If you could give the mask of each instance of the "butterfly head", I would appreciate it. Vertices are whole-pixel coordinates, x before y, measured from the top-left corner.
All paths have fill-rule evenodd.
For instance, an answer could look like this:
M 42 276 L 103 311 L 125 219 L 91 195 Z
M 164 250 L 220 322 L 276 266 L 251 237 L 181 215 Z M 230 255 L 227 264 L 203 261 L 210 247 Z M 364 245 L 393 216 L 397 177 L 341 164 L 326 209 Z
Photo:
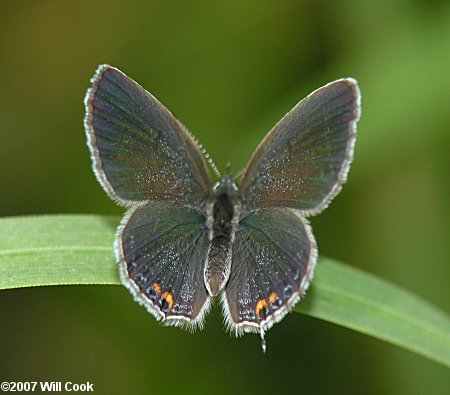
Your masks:
M 237 185 L 233 180 L 231 177 L 226 176 L 224 177 L 223 177 L 213 185 L 213 191 L 214 191 L 216 195 L 220 195 L 222 193 L 227 193 L 231 195 L 235 195 L 238 189 Z

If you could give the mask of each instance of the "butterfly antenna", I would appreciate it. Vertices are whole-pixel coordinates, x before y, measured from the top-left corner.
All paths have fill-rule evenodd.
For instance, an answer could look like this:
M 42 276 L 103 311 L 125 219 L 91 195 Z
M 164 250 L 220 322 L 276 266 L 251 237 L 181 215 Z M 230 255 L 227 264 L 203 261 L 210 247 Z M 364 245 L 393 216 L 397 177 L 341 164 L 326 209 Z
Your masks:
M 210 156 L 206 150 L 197 138 L 190 131 L 189 133 L 201 151 L 207 162 L 208 163 L 215 174 L 219 179 L 222 178 L 220 172 Z
M 232 179 L 235 180 L 239 178 L 244 172 L 244 169 L 240 169 L 240 170 L 233 175 L 232 174 Z
M 226 166 L 225 174 L 227 178 L 230 178 L 231 176 L 231 163 L 229 162 L 227 162 L 225 168 Z

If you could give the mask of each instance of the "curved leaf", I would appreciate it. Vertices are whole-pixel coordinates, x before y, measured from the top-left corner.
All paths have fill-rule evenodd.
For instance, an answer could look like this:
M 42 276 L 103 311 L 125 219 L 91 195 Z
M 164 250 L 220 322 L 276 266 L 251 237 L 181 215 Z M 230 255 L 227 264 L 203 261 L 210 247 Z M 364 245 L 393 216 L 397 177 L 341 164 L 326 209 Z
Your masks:
M 450 317 L 424 301 L 400 288 L 374 276 L 344 264 L 322 257 L 317 266 L 315 277 L 305 299 L 296 306 L 295 311 L 325 320 L 386 341 L 422 355 L 450 367 Z M 118 223 L 118 218 L 84 215 L 62 215 L 58 216 L 36 216 L 0 219 L 0 289 L 48 285 L 79 284 L 120 284 L 119 278 L 112 251 L 115 230 Z

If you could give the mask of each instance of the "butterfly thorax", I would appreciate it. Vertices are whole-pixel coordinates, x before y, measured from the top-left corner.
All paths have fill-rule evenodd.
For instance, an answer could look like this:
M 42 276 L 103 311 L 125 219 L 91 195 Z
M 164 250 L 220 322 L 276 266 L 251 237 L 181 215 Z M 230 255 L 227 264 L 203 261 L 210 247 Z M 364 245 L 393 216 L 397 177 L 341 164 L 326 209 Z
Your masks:
M 213 197 L 208 210 L 208 218 L 207 223 L 210 233 L 210 237 L 211 243 L 205 268 L 204 275 L 205 285 L 210 295 L 214 296 L 224 287 L 229 277 L 231 266 L 231 248 L 240 213 L 240 205 L 237 198 L 237 186 L 230 178 L 224 178 L 216 183 L 213 188 Z

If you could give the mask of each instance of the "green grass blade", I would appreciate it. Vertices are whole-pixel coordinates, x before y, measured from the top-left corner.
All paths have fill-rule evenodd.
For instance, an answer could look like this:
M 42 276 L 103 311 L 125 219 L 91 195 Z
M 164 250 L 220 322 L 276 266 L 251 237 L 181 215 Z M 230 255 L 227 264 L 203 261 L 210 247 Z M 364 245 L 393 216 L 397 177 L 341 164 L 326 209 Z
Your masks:
M 450 317 L 417 297 L 370 274 L 326 258 L 321 258 L 311 287 L 305 299 L 293 310 L 331 322 L 397 345 L 450 367 Z M 118 218 L 74 215 L 10 218 L 0 219 L 0 289 L 48 285 L 77 284 L 120 284 L 112 250 L 112 245 Z
M 321 258 L 316 268 L 315 277 L 305 299 L 296 306 L 294 310 L 323 320 L 328 321 L 391 343 L 414 352 L 450 367 L 450 317 L 425 301 L 406 291 L 373 275 L 355 268 L 332 260 L 328 258 Z
M 50 285 L 87 284 L 120 284 L 113 253 L 112 246 L 114 239 L 114 233 L 120 218 L 82 215 L 53 215 L 49 216 L 37 216 L 4 218 L 0 220 L 0 289 Z

